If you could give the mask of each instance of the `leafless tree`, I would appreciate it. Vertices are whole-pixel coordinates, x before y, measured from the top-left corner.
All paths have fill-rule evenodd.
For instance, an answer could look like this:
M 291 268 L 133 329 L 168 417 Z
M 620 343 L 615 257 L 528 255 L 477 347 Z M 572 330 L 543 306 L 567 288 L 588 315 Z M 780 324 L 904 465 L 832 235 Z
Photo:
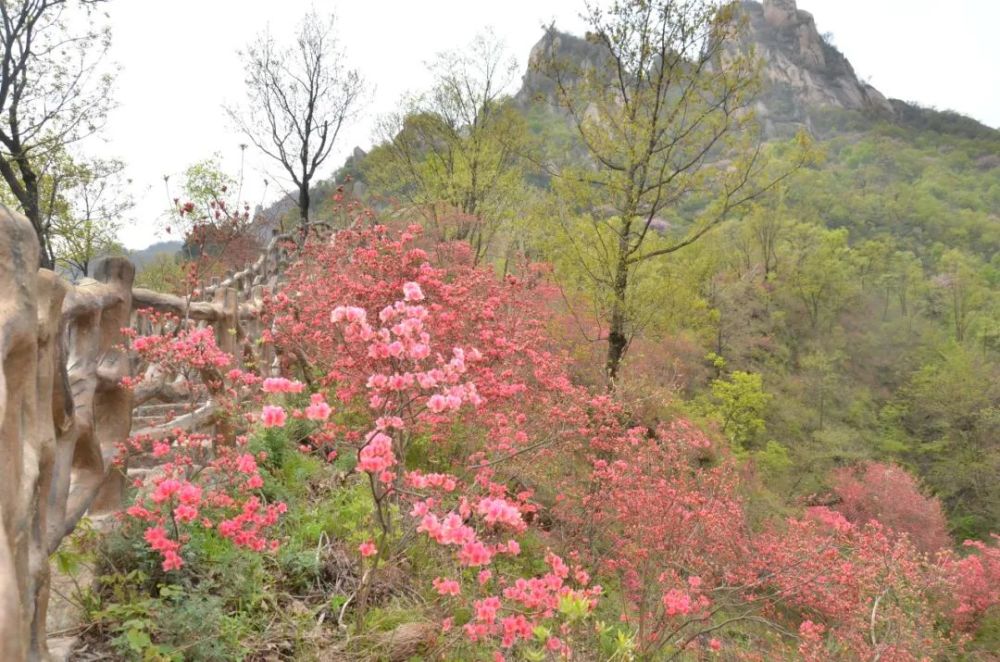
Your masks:
M 102 126 L 110 106 L 112 74 L 101 66 L 110 44 L 110 31 L 95 21 L 99 16 L 97 9 L 104 0 L 0 0 L 0 167 L 0 174 L 12 197 L 31 222 L 39 240 L 42 266 L 52 269 L 54 262 L 51 241 L 51 218 L 45 211 L 47 202 L 44 197 L 59 194 L 46 180 L 65 153 L 68 146 L 94 133 Z
M 268 31 L 261 34 L 243 52 L 248 96 L 244 108 L 226 108 L 229 116 L 256 147 L 280 164 L 298 190 L 298 204 L 302 226 L 309 225 L 310 186 L 317 171 L 330 155 L 340 131 L 361 105 L 365 85 L 358 72 L 346 66 L 336 38 L 333 16 L 322 17 L 313 11 L 307 14 L 300 23 L 292 47 L 280 46 Z

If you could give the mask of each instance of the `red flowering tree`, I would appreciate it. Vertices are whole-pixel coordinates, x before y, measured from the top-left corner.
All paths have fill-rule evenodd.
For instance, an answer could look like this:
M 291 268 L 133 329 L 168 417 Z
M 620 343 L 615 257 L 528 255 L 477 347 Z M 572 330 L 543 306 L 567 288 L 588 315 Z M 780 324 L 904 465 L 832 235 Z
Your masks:
M 565 503 L 557 512 L 600 576 L 614 575 L 622 593 L 621 619 L 635 631 L 635 647 L 644 654 L 673 656 L 698 649 L 721 650 L 736 659 L 762 659 L 782 655 L 789 644 L 806 660 L 855 659 L 914 660 L 962 649 L 967 636 L 996 604 L 997 549 L 977 542 L 970 557 L 927 556 L 908 539 L 876 521 L 855 524 L 830 508 L 810 508 L 804 517 L 767 523 L 763 531 L 755 532 L 747 525 L 739 478 L 733 460 L 714 448 L 702 433 L 680 420 L 654 433 L 638 427 L 623 433 L 612 419 L 591 419 L 584 449 L 592 467 L 589 477 L 569 479 L 564 488 Z M 754 637 L 749 651 L 717 637 L 717 633 L 739 626 Z
M 890 531 L 907 535 L 919 551 L 931 553 L 950 547 L 952 543 L 947 531 L 947 523 L 940 501 L 922 494 L 915 479 L 899 466 L 875 462 L 868 462 L 856 467 L 836 469 L 832 476 L 833 491 L 840 500 L 833 507 L 852 523 L 863 525 L 875 519 Z

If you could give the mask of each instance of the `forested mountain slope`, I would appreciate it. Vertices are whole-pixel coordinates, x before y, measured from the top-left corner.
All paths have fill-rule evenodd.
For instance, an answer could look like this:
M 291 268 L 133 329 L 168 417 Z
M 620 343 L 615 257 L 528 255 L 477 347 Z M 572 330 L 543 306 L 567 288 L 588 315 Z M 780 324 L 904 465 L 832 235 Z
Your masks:
M 857 78 L 849 61 L 819 34 L 814 18 L 787 0 L 743 3 L 741 47 L 760 57 L 761 87 L 751 107 L 776 162 L 793 158 L 786 141 L 798 131 L 809 134 L 817 157 L 693 245 L 632 274 L 642 322 L 634 331 L 628 373 L 635 383 L 671 381 L 679 395 L 671 407 L 712 420 L 740 451 L 757 455 L 773 471 L 767 484 L 785 499 L 824 498 L 830 470 L 864 460 L 895 461 L 916 472 L 928 490 L 943 499 L 955 534 L 981 536 L 1000 525 L 998 422 L 1000 325 L 1000 132 L 965 117 L 887 98 Z M 587 162 L 587 153 L 558 99 L 556 84 L 539 66 L 548 57 L 574 61 L 581 73 L 602 67 L 608 54 L 595 36 L 577 37 L 550 28 L 532 51 L 520 89 L 510 99 L 491 98 L 512 116 L 493 138 L 498 174 L 505 157 L 513 161 L 500 186 L 484 190 L 485 213 L 498 219 L 483 255 L 506 269 L 512 245 L 551 261 L 571 307 L 584 319 L 600 307 L 582 282 L 579 261 L 560 243 L 551 165 L 560 161 Z M 443 189 L 459 190 L 468 171 L 433 167 L 442 152 L 460 164 L 462 123 L 454 117 L 453 142 L 435 140 L 413 114 L 368 155 L 356 153 L 345 173 L 364 180 L 371 199 L 413 204 L 422 182 L 437 176 L 449 180 Z M 701 207 L 694 201 L 663 210 L 654 224 L 663 238 L 683 236 Z M 421 181 L 392 168 L 391 153 L 410 146 L 428 167 Z M 597 318 L 588 321 L 595 336 L 602 332 Z

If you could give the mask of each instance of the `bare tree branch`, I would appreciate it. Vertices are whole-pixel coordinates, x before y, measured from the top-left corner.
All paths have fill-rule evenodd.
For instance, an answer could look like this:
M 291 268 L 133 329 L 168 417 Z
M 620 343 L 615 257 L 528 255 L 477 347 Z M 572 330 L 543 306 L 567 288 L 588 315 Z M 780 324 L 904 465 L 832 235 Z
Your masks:
M 261 152 L 278 163 L 298 189 L 298 205 L 301 225 L 309 225 L 310 187 L 318 171 L 331 154 L 341 130 L 361 107 L 366 86 L 357 71 L 346 67 L 335 36 L 333 16 L 322 17 L 311 11 L 300 23 L 292 47 L 280 48 L 268 32 L 261 33 L 243 52 L 248 96 L 244 108 L 226 108 L 227 113 L 236 125 Z

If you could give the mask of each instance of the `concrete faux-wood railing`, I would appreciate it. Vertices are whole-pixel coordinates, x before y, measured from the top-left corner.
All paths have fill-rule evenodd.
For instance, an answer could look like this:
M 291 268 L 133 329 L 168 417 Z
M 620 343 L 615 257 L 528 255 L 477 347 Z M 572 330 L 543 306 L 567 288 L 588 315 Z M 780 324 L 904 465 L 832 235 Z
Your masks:
M 155 402 L 168 403 L 200 386 L 182 383 L 154 366 L 140 365 L 128 352 L 124 328 L 132 326 L 140 335 L 156 331 L 137 311 L 150 308 L 213 327 L 219 347 L 233 355 L 239 365 L 252 361 L 262 373 L 271 374 L 276 361 L 272 349 L 261 342 L 260 310 L 267 289 L 276 287 L 295 247 L 290 235 L 275 235 L 256 263 L 202 289 L 204 302 L 133 287 L 134 266 L 125 258 L 107 258 L 96 266 L 93 278 L 74 285 L 49 270 L 38 269 L 38 243 L 29 221 L 0 205 L 0 473 L 0 659 L 4 662 L 44 660 L 48 657 L 45 626 L 49 595 L 49 557 L 85 514 L 100 515 L 120 510 L 126 478 L 122 468 L 114 464 L 115 454 L 131 433 L 134 407 Z M 212 405 L 210 393 L 203 404 L 166 425 L 144 427 L 141 431 L 154 437 L 177 427 L 196 429 L 212 423 Z M 123 377 L 143 375 L 135 389 L 124 388 Z

